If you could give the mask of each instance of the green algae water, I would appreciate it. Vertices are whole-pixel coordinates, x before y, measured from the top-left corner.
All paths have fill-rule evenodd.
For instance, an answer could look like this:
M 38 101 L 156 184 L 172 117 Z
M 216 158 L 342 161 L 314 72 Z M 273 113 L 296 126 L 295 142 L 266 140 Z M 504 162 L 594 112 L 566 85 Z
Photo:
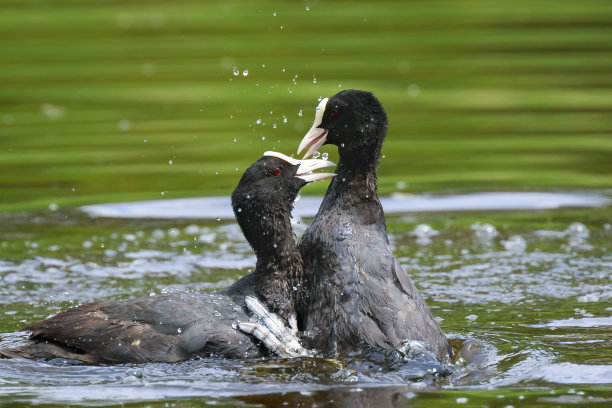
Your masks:
M 556 1 L 532 0 L 505 3 L 474 0 L 465 3 L 452 0 L 418 1 L 328 1 L 322 2 L 177 0 L 173 2 L 48 0 L 3 0 L 0 4 L 0 211 L 63 207 L 96 203 L 230 194 L 247 165 L 267 149 L 292 154 L 312 123 L 318 99 L 351 88 L 373 91 L 388 112 L 389 129 L 379 173 L 379 191 L 384 194 L 462 189 L 482 191 L 564 188 L 611 188 L 612 137 L 612 9 L 609 0 Z M 306 194 L 323 194 L 323 185 L 313 185 Z M 324 146 L 332 161 L 338 159 L 334 149 Z
M 476 355 L 443 368 L 414 358 L 367 353 L 337 360 L 268 358 L 252 361 L 231 361 L 206 357 L 175 364 L 96 366 L 73 365 L 65 361 L 42 362 L 0 359 L 0 403 L 11 405 L 93 405 L 164 406 L 170 402 L 176 406 L 374 406 L 562 406 L 566 405 L 607 406 L 612 402 L 612 223 L 610 207 L 606 207 L 533 210 L 406 213 L 391 211 L 387 216 L 389 235 L 395 254 L 422 293 L 442 327 L 456 345 L 468 337 L 481 343 Z M 170 291 L 223 289 L 254 267 L 255 258 L 235 222 L 228 219 L 166 219 L 171 204 L 158 214 L 147 213 L 147 218 L 94 218 L 79 210 L 6 213 L 0 220 L 4 228 L 0 235 L 0 348 L 24 342 L 27 334 L 17 331 L 26 324 L 84 302 L 150 296 Z M 296 217 L 295 231 L 302 232 L 310 219 Z M 307 203 L 299 209 L 304 214 L 316 211 L 318 202 Z M 598 193 L 598 198 L 609 201 L 612 196 Z M 174 210 L 185 210 L 179 200 Z

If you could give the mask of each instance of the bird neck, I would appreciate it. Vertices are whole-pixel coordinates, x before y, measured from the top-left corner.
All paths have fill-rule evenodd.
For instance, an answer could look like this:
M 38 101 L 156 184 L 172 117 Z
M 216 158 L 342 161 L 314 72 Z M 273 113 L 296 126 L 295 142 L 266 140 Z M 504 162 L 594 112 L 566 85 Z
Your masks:
M 342 198 L 342 202 L 346 202 L 347 206 L 355 204 L 353 200 L 362 201 L 369 201 L 373 200 L 378 201 L 377 184 L 377 173 L 376 175 L 378 156 L 355 160 L 354 155 L 347 158 L 341 155 L 336 171 L 337 176 L 332 180 L 326 194 L 326 199 L 330 198 L 339 199 L 338 195 L 347 196 Z
M 296 240 L 291 224 L 289 215 L 280 214 L 266 214 L 262 236 L 248 239 L 257 256 L 257 261 L 255 273 L 255 291 L 260 298 L 265 301 L 271 310 L 287 320 L 288 315 L 295 314 L 295 304 L 298 290 L 301 286 L 303 275 L 303 269 L 302 260 L 297 247 Z
M 352 221 L 364 225 L 376 224 L 382 231 L 386 231 L 383 209 L 378 196 L 376 168 L 378 156 L 356 160 L 352 156 L 349 160 L 341 154 L 339 163 L 336 169 L 336 175 L 330 183 L 316 218 L 326 213 L 331 214 L 336 218 L 341 215 L 348 215 Z

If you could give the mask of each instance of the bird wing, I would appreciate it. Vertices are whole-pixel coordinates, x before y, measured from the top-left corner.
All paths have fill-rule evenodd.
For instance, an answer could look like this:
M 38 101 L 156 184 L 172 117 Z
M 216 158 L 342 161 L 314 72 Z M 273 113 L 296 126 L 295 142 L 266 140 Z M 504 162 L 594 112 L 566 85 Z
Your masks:
M 369 240 L 361 240 L 367 247 L 352 251 L 356 259 L 355 264 L 359 269 L 360 310 L 362 314 L 361 337 L 370 345 L 383 348 L 397 348 L 404 340 L 420 340 L 431 344 L 434 349 L 440 351 L 438 355 L 443 356 L 448 354 L 448 342 L 419 292 L 407 274 L 392 254 L 388 245 L 383 242 L 372 244 L 378 234 L 373 234 Z
M 30 339 L 40 342 L 51 342 L 83 356 L 82 361 L 111 363 L 126 362 L 172 362 L 186 359 L 199 352 L 241 353 L 243 350 L 233 350 L 232 344 L 236 345 L 240 339 L 245 344 L 252 344 L 247 336 L 233 329 L 229 317 L 234 310 L 228 314 L 229 303 L 215 302 L 211 296 L 180 293 L 123 301 L 109 301 L 82 305 L 68 310 L 45 320 L 29 325 L 24 329 L 32 332 Z M 215 312 L 225 318 L 215 318 Z M 234 347 L 240 349 L 245 347 Z

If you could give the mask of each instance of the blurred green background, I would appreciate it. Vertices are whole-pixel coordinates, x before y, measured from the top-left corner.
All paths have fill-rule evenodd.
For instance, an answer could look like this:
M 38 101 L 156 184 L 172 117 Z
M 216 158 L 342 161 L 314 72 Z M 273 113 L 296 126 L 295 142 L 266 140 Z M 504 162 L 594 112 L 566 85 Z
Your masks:
M 313 120 L 317 99 L 348 88 L 370 89 L 378 96 L 389 113 L 390 127 L 379 172 L 381 193 L 456 190 L 508 190 L 574 188 L 608 188 L 612 186 L 612 2 L 608 0 L 566 1 L 324 1 L 187 1 L 1 0 L 0 5 L 0 211 L 45 208 L 52 202 L 62 207 L 87 203 L 230 194 L 243 170 L 265 150 L 273 149 L 292 154 Z M 322 194 L 325 183 L 307 188 L 306 194 Z M 336 158 L 335 150 L 326 146 L 332 160 Z

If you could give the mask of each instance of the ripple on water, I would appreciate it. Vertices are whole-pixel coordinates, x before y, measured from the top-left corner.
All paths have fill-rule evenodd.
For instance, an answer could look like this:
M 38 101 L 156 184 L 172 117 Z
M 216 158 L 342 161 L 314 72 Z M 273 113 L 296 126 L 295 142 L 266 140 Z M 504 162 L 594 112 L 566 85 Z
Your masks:
M 418 258 L 402 259 L 408 272 L 418 281 L 423 281 L 425 285 L 425 292 L 435 293 L 436 300 L 443 301 L 483 304 L 488 303 L 514 303 L 529 300 L 538 300 L 544 298 L 574 298 L 597 292 L 599 300 L 607 300 L 612 298 L 612 281 L 609 277 L 612 269 L 612 261 L 595 257 L 564 253 L 536 252 L 515 253 L 511 252 L 490 252 L 478 254 L 466 254 L 462 258 L 451 260 L 444 256 L 432 265 L 425 263 Z
M 540 324 L 535 324 L 531 327 L 579 327 L 586 328 L 597 327 L 612 326 L 612 316 L 607 317 L 595 317 L 573 318 L 564 319 L 556 320 L 546 323 Z
M 60 361 L 49 364 L 19 360 L 0 360 L 0 393 L 31 403 L 93 403 L 97 401 L 130 401 L 201 396 L 224 397 L 293 392 L 300 396 L 315 396 L 331 390 L 347 390 L 342 401 L 352 401 L 347 394 L 365 396 L 374 386 L 399 387 L 403 396 L 415 395 L 412 391 L 439 385 L 478 388 L 549 384 L 608 384 L 612 375 L 608 365 L 565 361 L 567 356 L 558 354 L 558 349 L 592 346 L 608 352 L 606 336 L 597 334 L 612 325 L 606 305 L 612 298 L 612 257 L 602 247 L 602 236 L 610 232 L 596 226 L 568 222 L 557 231 L 509 231 L 499 222 L 484 231 L 487 245 L 482 245 L 469 221 L 457 234 L 436 223 L 436 231 L 417 216 L 410 216 L 411 228 L 389 237 L 396 251 L 410 254 L 399 259 L 419 288 L 446 312 L 442 325 L 457 325 L 481 340 L 486 339 L 487 352 L 480 367 L 455 366 L 450 376 L 441 375 L 446 367 L 436 366 L 428 359 L 364 353 L 343 361 L 320 359 L 287 360 L 271 358 L 248 362 L 203 358 L 176 364 L 155 364 L 96 367 L 73 365 Z M 74 250 L 47 251 L 32 237 L 28 237 L 27 258 L 20 260 L 0 260 L 0 306 L 5 306 L 4 319 L 24 319 L 24 311 L 16 306 L 25 302 L 44 315 L 65 307 L 64 302 L 80 303 L 111 298 L 125 298 L 169 291 L 196 290 L 217 290 L 228 286 L 255 264 L 255 258 L 235 223 L 224 224 L 212 222 L 204 228 L 195 224 L 171 225 L 160 221 L 154 225 L 134 221 L 135 228 L 125 227 L 118 231 L 96 227 L 96 236 L 80 237 Z M 568 299 L 569 309 L 520 322 L 525 304 L 545 303 L 547 299 Z M 24 333 L 0 334 L 0 347 L 18 344 L 26 339 Z M 493 306 L 509 314 L 508 321 L 493 322 L 489 314 Z M 510 331 L 512 327 L 532 331 L 528 340 Z M 423 246 L 413 245 L 419 237 L 430 240 Z M 388 226 L 398 221 L 389 216 Z M 520 233 L 521 241 L 511 235 Z M 307 227 L 301 220 L 300 229 Z
M 417 195 L 398 193 L 381 198 L 385 213 L 390 214 L 413 212 L 494 210 L 526 209 L 554 209 L 564 207 L 598 207 L 608 205 L 611 200 L 608 196 L 595 193 L 545 192 L 491 192 L 456 195 Z M 87 214 L 96 217 L 127 218 L 142 218 L 211 219 L 215 218 L 234 219 L 229 197 L 206 197 L 204 198 L 193 198 L 93 205 L 81 207 Z M 294 215 L 305 217 L 315 216 L 323 197 L 304 197 L 295 204 Z

